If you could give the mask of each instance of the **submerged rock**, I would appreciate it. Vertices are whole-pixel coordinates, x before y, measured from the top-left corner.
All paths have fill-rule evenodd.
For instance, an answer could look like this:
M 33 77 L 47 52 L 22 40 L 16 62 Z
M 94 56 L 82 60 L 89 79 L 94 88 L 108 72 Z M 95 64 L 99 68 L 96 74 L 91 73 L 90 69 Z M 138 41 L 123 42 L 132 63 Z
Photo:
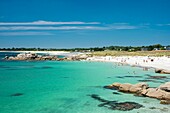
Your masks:
M 22 96 L 24 94 L 22 93 L 16 93 L 14 94 L 9 95 L 11 96 Z
M 142 107 L 144 107 L 144 106 L 135 102 L 123 102 L 119 103 L 116 103 L 110 104 L 109 110 L 110 109 L 114 110 L 127 111 L 135 109 L 138 109 Z
M 166 79 L 168 77 L 164 76 L 149 76 L 148 79 Z
M 95 94 L 91 94 L 93 95 L 88 95 L 90 96 L 96 100 L 100 101 L 101 102 L 108 102 L 108 100 L 102 99 L 99 95 Z
M 93 95 L 89 95 L 96 100 L 101 101 L 99 102 L 103 102 L 97 106 L 100 107 L 105 107 L 109 109 L 114 110 L 127 111 L 135 109 L 140 109 L 138 108 L 144 107 L 144 106 L 135 102 L 123 102 L 111 101 L 103 99 L 98 95 L 94 94 L 91 94 Z
M 121 95 L 121 94 L 117 92 L 113 92 L 113 94 L 120 95 Z

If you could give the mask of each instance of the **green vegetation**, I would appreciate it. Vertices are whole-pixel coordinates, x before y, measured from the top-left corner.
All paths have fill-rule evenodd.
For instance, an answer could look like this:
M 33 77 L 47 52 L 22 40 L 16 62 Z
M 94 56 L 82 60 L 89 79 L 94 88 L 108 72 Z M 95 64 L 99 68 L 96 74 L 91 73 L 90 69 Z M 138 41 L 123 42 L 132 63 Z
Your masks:
M 158 44 L 154 44 L 156 45 L 144 46 L 133 47 L 131 46 L 114 46 L 102 47 L 86 48 L 78 48 L 64 49 L 48 48 L 13 48 L 15 47 L 11 48 L 0 48 L 1 51 L 69 51 L 84 52 L 90 52 L 103 51 L 126 51 L 130 52 L 141 51 L 145 51 L 160 50 L 170 50 L 170 45 L 166 46 L 165 46 Z M 108 52 L 104 52 L 106 53 Z

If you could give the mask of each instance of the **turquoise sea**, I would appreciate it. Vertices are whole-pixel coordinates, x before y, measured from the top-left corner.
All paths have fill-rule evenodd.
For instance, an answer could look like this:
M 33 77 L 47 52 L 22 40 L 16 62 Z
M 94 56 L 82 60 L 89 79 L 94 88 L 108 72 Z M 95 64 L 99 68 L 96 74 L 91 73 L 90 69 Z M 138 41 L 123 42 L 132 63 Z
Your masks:
M 147 71 L 143 71 L 143 69 L 138 67 L 123 66 L 119 66 L 115 63 L 94 62 L 76 61 L 65 62 L 59 61 L 8 61 L 0 60 L 0 113 L 123 113 L 124 111 L 112 110 L 105 107 L 101 107 L 97 106 L 102 103 L 90 97 L 91 94 L 96 94 L 105 99 L 114 101 L 123 102 L 129 101 L 138 103 L 144 106 L 144 107 L 125 112 L 129 113 L 166 113 L 170 112 L 170 105 L 161 105 L 159 100 L 154 99 L 145 97 L 137 97 L 132 94 L 126 94 L 118 92 L 119 94 L 112 94 L 117 91 L 114 90 L 104 89 L 103 86 L 110 84 L 114 82 L 129 83 L 138 83 L 139 81 L 146 80 L 148 76 L 152 75 L 156 76 L 157 75 L 170 77 L 170 75 L 162 75 L 154 73 L 153 68 Z M 161 80 L 153 80 L 147 82 L 150 86 L 155 87 L 159 86 L 160 84 L 170 80 L 170 79 L 163 79 Z M 9 55 L 9 53 L 0 53 L 1 58 L 5 56 L 5 54 Z M 15 55 L 17 54 L 10 53 L 10 55 Z

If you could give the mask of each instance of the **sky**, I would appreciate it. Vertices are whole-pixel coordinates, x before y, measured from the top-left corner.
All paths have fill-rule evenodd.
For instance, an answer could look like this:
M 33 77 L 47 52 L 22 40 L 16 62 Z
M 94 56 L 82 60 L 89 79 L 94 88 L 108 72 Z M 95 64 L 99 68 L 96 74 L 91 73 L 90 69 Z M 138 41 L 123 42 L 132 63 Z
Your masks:
M 66 48 L 89 47 L 98 47 L 115 45 L 122 46 L 135 46 L 150 45 L 155 44 L 170 45 L 170 0 L 0 0 L 0 48 L 17 47 L 23 47 L 58 48 Z

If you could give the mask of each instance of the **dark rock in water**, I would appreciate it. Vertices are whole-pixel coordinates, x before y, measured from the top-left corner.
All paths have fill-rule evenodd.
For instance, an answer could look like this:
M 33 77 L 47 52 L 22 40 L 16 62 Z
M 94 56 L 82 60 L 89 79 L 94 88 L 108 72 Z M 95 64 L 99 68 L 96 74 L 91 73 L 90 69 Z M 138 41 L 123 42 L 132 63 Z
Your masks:
M 119 76 L 115 77 L 118 78 L 123 78 L 125 77 Z
M 125 76 L 123 77 L 135 78 L 142 78 L 142 76 Z
M 109 101 L 98 105 L 98 107 L 108 107 L 113 104 L 116 104 L 118 102 L 116 101 Z
M 142 105 L 134 102 L 120 102 L 120 103 L 116 101 L 111 101 L 103 99 L 98 95 L 94 94 L 93 94 L 89 96 L 91 96 L 91 97 L 101 102 L 103 102 L 97 106 L 100 107 L 105 107 L 109 109 L 114 110 L 127 111 L 135 109 L 138 109 L 145 106 Z
M 149 76 L 148 80 L 149 79 L 166 79 L 168 77 L 164 76 Z
M 16 93 L 14 94 L 9 95 L 11 96 L 22 96 L 24 94 L 22 93 Z
M 117 92 L 113 92 L 113 94 L 120 95 L 121 95 L 121 94 Z
M 60 77 L 63 78 L 70 78 L 68 77 Z
M 138 109 L 142 107 L 143 107 L 143 105 L 133 102 L 122 102 L 120 103 L 114 103 L 109 105 L 109 109 L 115 110 L 126 111 L 133 110 L 134 109 Z
M 118 87 L 110 86 L 105 86 L 102 88 L 114 90 L 118 90 Z
M 95 94 L 91 94 L 93 95 L 88 95 L 90 96 L 96 100 L 100 101 L 101 102 L 108 102 L 108 100 L 102 99 L 99 95 Z
M 44 69 L 48 69 L 53 67 L 45 66 L 41 68 Z
M 150 80 L 137 80 L 140 82 L 154 82 L 156 81 Z

